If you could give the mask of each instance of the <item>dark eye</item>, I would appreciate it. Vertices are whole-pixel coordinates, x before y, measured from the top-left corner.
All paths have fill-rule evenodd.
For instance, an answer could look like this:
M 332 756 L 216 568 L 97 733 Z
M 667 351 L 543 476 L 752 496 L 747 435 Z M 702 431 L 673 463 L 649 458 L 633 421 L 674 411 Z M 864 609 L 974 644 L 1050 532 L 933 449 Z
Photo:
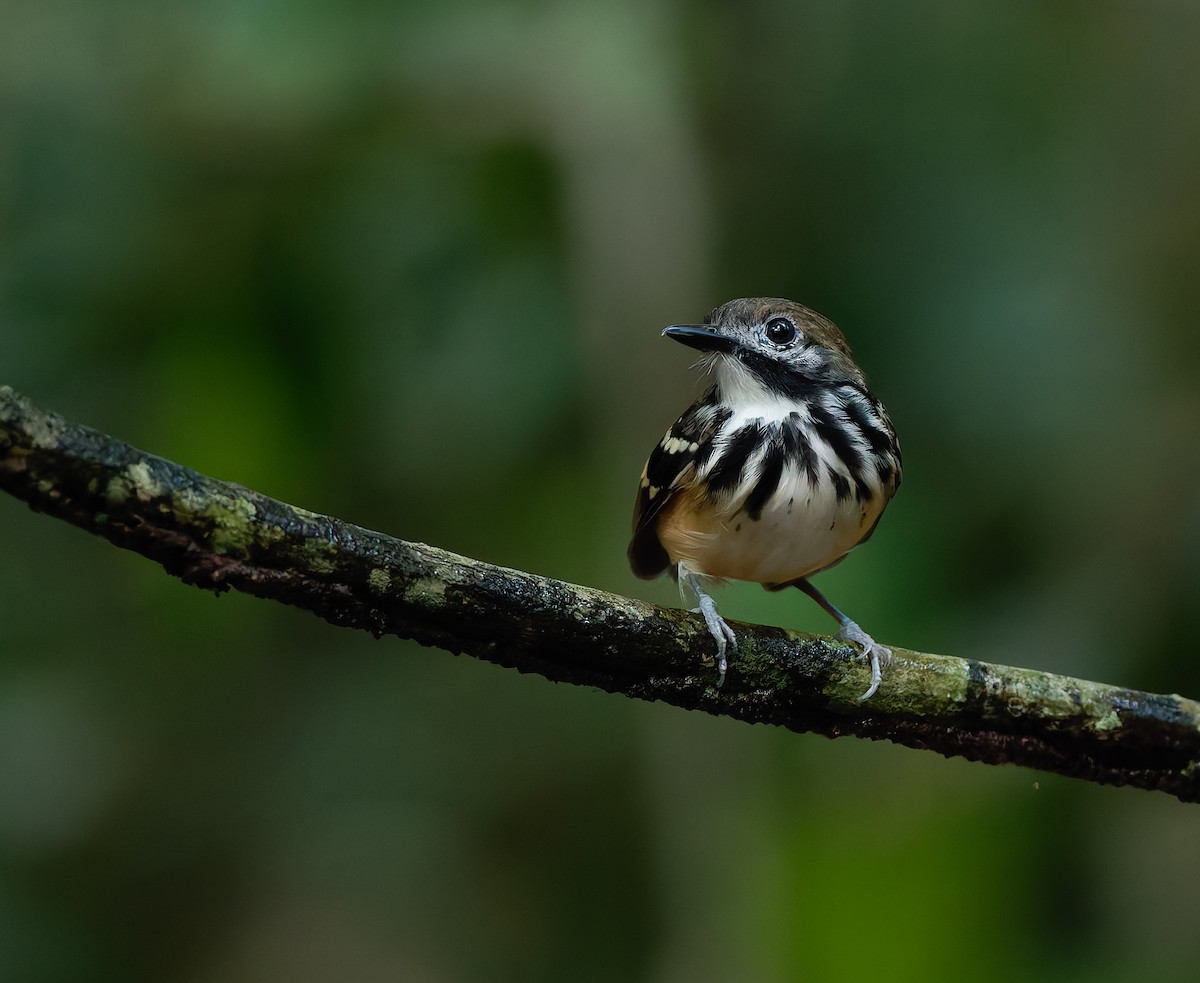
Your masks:
M 782 347 L 790 345 L 796 340 L 798 332 L 794 324 L 788 319 L 784 317 L 775 317 L 768 320 L 764 326 L 765 337 L 773 344 Z

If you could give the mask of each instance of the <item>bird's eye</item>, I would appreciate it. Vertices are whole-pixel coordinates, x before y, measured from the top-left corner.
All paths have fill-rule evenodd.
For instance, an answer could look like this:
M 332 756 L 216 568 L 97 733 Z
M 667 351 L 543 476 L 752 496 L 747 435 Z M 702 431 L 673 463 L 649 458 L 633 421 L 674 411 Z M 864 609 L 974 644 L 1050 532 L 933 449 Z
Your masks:
M 798 333 L 797 329 L 791 321 L 784 317 L 773 317 L 764 324 L 764 331 L 766 339 L 776 346 L 785 347 L 791 345 L 796 340 Z

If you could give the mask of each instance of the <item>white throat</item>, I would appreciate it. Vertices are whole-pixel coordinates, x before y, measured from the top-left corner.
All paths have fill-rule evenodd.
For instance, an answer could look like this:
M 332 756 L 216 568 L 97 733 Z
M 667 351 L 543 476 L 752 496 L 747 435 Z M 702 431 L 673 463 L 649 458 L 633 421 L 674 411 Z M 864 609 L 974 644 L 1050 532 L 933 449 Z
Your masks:
M 794 400 L 766 388 L 754 373 L 737 358 L 719 355 L 715 365 L 715 377 L 721 400 L 739 416 L 758 417 L 767 420 L 779 420 L 800 409 Z

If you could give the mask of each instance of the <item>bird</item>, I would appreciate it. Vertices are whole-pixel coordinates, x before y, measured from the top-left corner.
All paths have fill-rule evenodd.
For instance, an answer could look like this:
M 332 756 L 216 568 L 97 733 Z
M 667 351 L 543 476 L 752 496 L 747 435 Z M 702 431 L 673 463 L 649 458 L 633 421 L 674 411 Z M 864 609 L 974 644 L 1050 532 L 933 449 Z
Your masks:
M 669 325 L 661 334 L 704 353 L 697 366 L 712 374 L 712 384 L 669 428 L 647 458 L 637 491 L 628 557 L 634 575 L 649 580 L 668 572 L 694 596 L 716 646 L 717 688 L 723 684 L 737 636 L 718 612 L 706 585 L 732 580 L 756 582 L 773 592 L 796 586 L 839 622 L 837 638 L 857 648 L 859 657 L 870 666 L 871 682 L 861 701 L 876 694 L 892 653 L 824 597 L 808 578 L 833 566 L 870 537 L 902 480 L 900 441 L 884 406 L 869 388 L 842 332 L 827 318 L 791 299 L 757 297 L 734 299 L 712 310 L 701 323 Z

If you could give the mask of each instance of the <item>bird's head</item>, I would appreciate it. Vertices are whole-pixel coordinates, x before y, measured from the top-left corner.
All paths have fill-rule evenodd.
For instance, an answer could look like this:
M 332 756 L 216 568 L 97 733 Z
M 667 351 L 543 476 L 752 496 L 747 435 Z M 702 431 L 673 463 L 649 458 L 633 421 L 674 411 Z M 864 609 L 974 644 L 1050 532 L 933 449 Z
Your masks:
M 723 389 L 755 383 L 774 395 L 801 397 L 815 384 L 849 381 L 863 384 L 863 374 L 854 362 L 848 344 L 838 328 L 821 315 L 793 301 L 779 298 L 740 298 L 715 308 L 701 324 L 683 324 L 666 327 L 662 334 L 706 353 Z

